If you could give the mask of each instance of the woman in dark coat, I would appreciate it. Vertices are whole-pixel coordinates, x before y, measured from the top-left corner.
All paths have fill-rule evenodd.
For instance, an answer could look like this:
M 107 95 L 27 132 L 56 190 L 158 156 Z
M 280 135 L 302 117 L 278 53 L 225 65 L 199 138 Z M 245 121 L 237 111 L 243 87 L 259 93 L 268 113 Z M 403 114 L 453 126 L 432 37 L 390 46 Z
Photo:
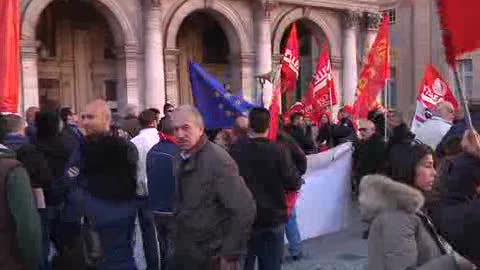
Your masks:
M 101 243 L 105 253 L 105 259 L 98 270 L 136 270 L 133 254 L 133 241 L 136 212 L 135 196 L 136 188 L 136 170 L 138 155 L 135 146 L 122 138 L 105 135 L 100 135 L 97 137 L 88 139 L 84 151 L 84 164 L 82 177 L 86 182 L 86 191 L 83 197 L 86 215 L 89 219 L 94 221 L 95 227 L 100 236 Z
M 316 140 L 318 145 L 320 149 L 320 151 L 325 151 L 335 146 L 334 133 L 335 126 L 332 122 L 331 120 L 331 116 L 329 112 L 325 112 L 321 114 L 320 119 L 320 124 L 318 134 Z
M 466 149 L 466 151 L 458 157 L 451 161 L 448 167 L 445 171 L 446 175 L 441 177 L 444 181 L 437 200 L 436 200 L 428 206 L 434 223 L 440 232 L 452 245 L 458 252 L 476 264 L 480 266 L 480 201 L 479 197 L 480 191 L 480 155 Z

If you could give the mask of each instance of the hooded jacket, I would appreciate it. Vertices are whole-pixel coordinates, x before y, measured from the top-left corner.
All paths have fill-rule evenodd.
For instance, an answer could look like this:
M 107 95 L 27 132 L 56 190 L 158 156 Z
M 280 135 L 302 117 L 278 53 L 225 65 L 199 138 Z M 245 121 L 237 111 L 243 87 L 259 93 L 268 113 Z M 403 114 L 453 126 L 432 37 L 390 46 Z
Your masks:
M 434 229 L 426 220 L 420 211 L 424 204 L 425 199 L 421 192 L 413 188 L 380 175 L 370 175 L 363 178 L 360 185 L 360 208 L 363 219 L 370 222 L 370 232 L 368 240 L 368 269 L 381 270 L 430 269 L 443 270 L 458 269 L 453 256 L 445 254 L 444 247 L 440 246 L 439 238 Z

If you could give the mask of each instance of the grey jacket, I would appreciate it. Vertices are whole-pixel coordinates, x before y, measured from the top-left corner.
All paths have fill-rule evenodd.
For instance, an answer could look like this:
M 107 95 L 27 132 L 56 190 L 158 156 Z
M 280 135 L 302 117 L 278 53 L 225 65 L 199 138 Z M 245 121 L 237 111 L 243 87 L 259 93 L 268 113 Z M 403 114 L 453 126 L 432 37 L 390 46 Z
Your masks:
M 232 256 L 245 254 L 247 241 L 256 212 L 255 205 L 252 195 L 246 186 L 235 162 L 224 149 L 203 138 L 200 143 L 188 158 L 178 156 L 174 163 L 177 186 L 175 209 L 177 234 L 176 245 L 180 246 L 197 246 L 206 256 Z
M 362 218 L 370 223 L 370 232 L 368 240 L 368 270 L 404 270 L 409 269 L 434 270 L 460 270 L 453 256 L 444 254 L 442 246 L 438 242 L 434 234 L 418 214 L 423 205 L 425 200 L 421 192 L 411 187 L 394 181 L 384 176 L 378 175 L 370 175 L 363 178 L 360 185 L 360 206 Z

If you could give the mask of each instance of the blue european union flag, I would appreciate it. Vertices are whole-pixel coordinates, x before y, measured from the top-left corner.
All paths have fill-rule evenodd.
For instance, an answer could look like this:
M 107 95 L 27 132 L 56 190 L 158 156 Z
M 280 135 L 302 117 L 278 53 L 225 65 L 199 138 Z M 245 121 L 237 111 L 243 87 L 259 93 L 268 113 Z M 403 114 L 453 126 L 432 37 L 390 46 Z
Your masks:
M 205 127 L 209 129 L 218 128 L 232 128 L 235 118 L 240 115 L 245 115 L 255 106 L 242 98 L 231 94 L 225 90 L 224 86 L 215 77 L 208 73 L 197 63 L 191 62 L 189 67 L 192 89 L 195 105 L 202 115 L 205 123 Z

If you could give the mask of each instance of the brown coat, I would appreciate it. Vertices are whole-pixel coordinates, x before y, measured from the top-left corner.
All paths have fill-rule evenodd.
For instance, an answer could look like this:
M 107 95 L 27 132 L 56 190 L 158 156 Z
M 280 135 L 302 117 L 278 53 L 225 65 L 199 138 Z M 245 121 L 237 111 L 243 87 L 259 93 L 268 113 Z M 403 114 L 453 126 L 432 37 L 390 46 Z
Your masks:
M 255 217 L 255 204 L 252 196 L 239 173 L 237 165 L 227 152 L 219 146 L 209 142 L 206 138 L 202 138 L 200 143 L 187 159 L 178 156 L 175 161 L 175 166 L 177 187 L 175 208 L 177 236 L 175 240 L 177 264 L 180 260 L 182 269 L 199 269 L 214 256 L 237 256 L 245 253 L 249 233 Z

